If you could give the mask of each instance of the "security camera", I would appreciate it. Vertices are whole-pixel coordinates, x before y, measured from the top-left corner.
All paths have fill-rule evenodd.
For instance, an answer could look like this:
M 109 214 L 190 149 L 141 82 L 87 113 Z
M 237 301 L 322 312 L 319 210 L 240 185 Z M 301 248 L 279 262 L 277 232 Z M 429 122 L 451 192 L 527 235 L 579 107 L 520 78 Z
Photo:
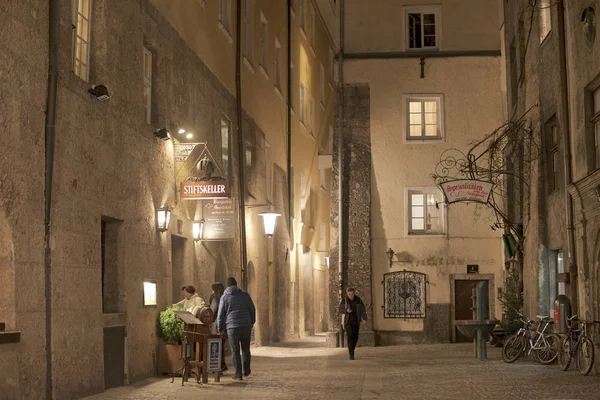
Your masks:
M 88 91 L 91 95 L 95 96 L 97 100 L 101 101 L 105 101 L 109 99 L 110 98 L 108 90 L 106 86 L 104 85 L 93 85 Z

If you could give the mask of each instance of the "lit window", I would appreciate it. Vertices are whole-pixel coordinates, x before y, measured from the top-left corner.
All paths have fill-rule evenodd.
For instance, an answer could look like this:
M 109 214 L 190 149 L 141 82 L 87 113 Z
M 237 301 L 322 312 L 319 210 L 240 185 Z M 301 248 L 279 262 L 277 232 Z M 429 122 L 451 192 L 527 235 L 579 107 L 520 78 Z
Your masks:
M 74 38 L 73 59 L 73 63 L 74 73 L 83 80 L 88 81 L 89 79 L 89 67 L 90 51 L 89 47 L 90 39 L 90 20 L 92 4 L 92 0 L 73 0 L 73 12 L 72 25 Z
M 437 188 L 417 188 L 408 190 L 408 207 L 407 211 L 408 219 L 408 234 L 415 235 L 440 234 L 445 233 L 443 208 L 443 196 L 441 191 Z
M 221 130 L 222 152 L 222 162 L 221 169 L 222 167 L 224 177 L 228 177 L 229 165 L 229 148 L 230 126 L 230 121 L 224 117 L 221 121 Z
M 407 19 L 406 23 L 407 29 L 407 45 L 408 49 L 439 49 L 440 23 L 440 6 L 425 6 L 423 7 L 406 7 Z
M 441 94 L 433 96 L 406 96 L 407 133 L 406 140 L 434 140 L 443 138 L 443 103 Z
M 146 123 L 151 124 L 151 111 L 152 89 L 152 53 L 148 49 L 144 47 L 143 52 L 143 58 L 144 62 L 143 66 L 144 86 L 143 92 L 144 100 L 144 115 Z
M 156 282 L 150 281 L 143 281 L 143 306 L 157 306 L 157 286 Z

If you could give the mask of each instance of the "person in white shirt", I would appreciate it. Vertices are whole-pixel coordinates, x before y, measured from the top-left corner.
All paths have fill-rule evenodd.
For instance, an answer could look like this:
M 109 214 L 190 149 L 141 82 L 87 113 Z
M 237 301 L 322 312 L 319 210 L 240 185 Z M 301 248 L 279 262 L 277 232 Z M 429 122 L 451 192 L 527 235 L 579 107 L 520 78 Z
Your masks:
M 177 303 L 173 304 L 173 307 L 182 307 L 188 312 L 192 314 L 197 317 L 199 312 L 206 304 L 204 300 L 196 293 L 196 289 L 191 285 L 183 286 L 182 289 L 184 297 L 185 298 Z

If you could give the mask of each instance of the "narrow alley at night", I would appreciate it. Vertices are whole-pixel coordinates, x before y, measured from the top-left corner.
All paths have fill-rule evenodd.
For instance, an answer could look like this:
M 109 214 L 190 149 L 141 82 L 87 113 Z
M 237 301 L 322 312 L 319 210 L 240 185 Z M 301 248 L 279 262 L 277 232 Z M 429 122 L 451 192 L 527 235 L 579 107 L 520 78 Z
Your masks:
M 0 126 L 5 133 L 0 155 L 0 400 L 235 398 L 260 399 L 352 398 L 427 399 L 600 399 L 593 387 L 598 386 L 600 339 L 600 81 L 597 0 L 0 0 Z

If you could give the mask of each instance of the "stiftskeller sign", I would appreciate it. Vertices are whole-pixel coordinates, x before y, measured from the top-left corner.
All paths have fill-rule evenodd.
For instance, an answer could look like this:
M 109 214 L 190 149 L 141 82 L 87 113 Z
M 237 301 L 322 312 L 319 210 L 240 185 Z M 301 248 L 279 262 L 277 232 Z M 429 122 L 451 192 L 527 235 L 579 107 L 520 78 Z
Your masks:
M 224 179 L 210 179 L 208 180 L 186 180 L 181 185 L 181 192 L 180 190 L 181 199 L 186 200 L 213 199 L 226 198 L 230 197 L 230 186 L 228 181 Z
M 445 195 L 446 201 L 449 204 L 457 202 L 472 202 L 487 203 L 493 187 L 493 183 L 485 181 L 475 180 L 454 180 L 440 183 L 440 186 Z

